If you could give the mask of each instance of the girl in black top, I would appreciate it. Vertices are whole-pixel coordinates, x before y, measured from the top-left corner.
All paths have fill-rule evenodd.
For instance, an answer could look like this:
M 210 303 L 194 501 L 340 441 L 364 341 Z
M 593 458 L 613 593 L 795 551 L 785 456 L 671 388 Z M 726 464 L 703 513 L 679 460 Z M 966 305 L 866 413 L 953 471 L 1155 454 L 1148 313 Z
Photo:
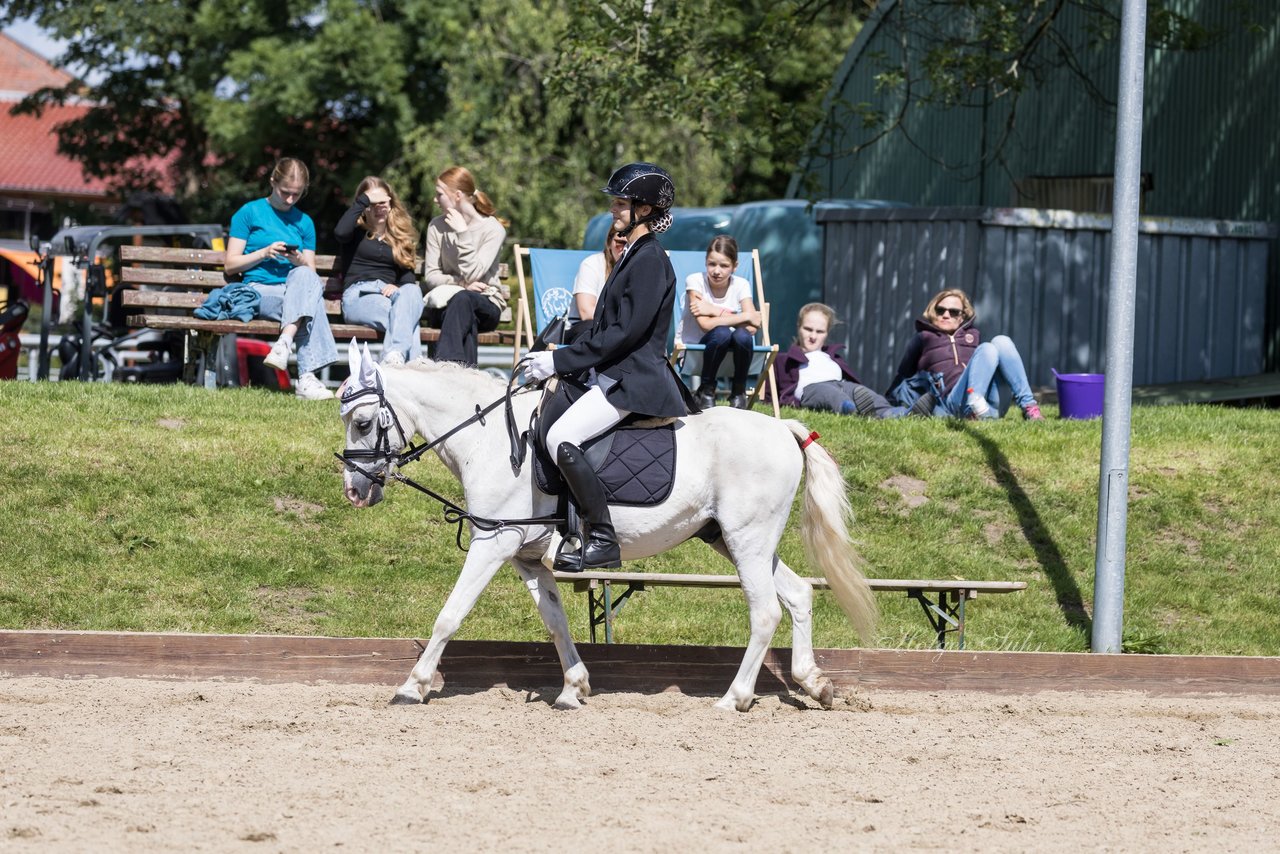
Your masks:
M 390 186 L 382 178 L 371 176 L 362 180 L 355 193 L 355 200 L 333 231 L 341 244 L 340 267 L 344 275 L 343 314 L 347 322 L 369 326 L 386 333 L 381 364 L 398 366 L 421 356 L 419 324 L 424 307 L 422 291 L 416 277 L 418 234 L 409 215 Z

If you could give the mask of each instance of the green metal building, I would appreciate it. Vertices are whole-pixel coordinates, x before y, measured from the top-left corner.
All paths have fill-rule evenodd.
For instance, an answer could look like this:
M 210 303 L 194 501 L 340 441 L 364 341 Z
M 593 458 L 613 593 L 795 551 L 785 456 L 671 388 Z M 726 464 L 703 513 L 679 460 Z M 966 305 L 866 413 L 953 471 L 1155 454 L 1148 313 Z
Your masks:
M 1098 18 L 1067 2 L 1054 37 L 1039 46 L 1070 61 L 1041 64 L 1037 74 L 1028 74 L 1011 124 L 1012 93 L 976 92 L 960 107 L 913 103 L 899 128 L 879 138 L 860 119 L 868 109 L 890 117 L 904 105 L 901 89 L 879 87 L 879 75 L 919 61 L 926 42 L 907 17 L 924 4 L 882 0 L 846 56 L 826 99 L 827 121 L 815 133 L 787 193 L 794 198 L 889 198 L 922 208 L 1030 208 L 1110 214 L 1115 140 L 1115 110 L 1119 41 L 1097 37 Z M 1203 26 L 1212 38 L 1198 51 L 1146 48 L 1142 161 L 1144 219 L 1167 217 L 1211 221 L 1192 231 L 1273 235 L 1276 230 L 1257 223 L 1280 223 L 1280 4 L 1273 0 L 1168 0 L 1167 5 Z M 1280 305 L 1275 240 L 1271 237 L 1264 282 L 1251 285 L 1266 293 L 1263 359 L 1269 371 L 1280 361 Z M 859 262 L 844 248 L 827 246 L 828 259 L 843 254 L 843 266 L 827 264 L 826 299 L 853 307 L 858 299 L 842 293 Z M 905 299 L 893 315 L 850 317 L 851 323 L 866 322 L 873 337 L 891 339 L 911 317 Z M 1211 274 L 1207 280 L 1184 274 L 1177 301 L 1182 302 L 1198 287 L 1217 290 L 1229 272 L 1215 268 L 1213 248 L 1197 247 Z M 963 24 L 954 7 L 937 4 L 935 25 Z M 1119 19 L 1120 0 L 1108 0 L 1104 5 Z M 989 308 L 1003 310 L 1001 298 L 992 293 Z
M 872 136 L 842 104 L 866 104 L 892 115 L 898 100 L 877 91 L 876 75 L 902 58 L 901 30 L 894 26 L 899 0 L 883 0 L 849 51 L 826 98 L 830 124 L 818 133 L 789 190 L 790 197 L 895 199 L 919 206 L 954 205 L 1040 207 L 1109 212 L 1115 125 L 1114 111 L 1089 92 L 1080 75 L 1063 66 L 1053 70 L 1023 91 L 1012 135 L 999 158 L 985 162 L 1005 130 L 1012 97 L 979 96 L 973 106 L 913 109 L 903 127 L 855 155 L 847 151 Z M 1172 0 L 1171 5 L 1221 36 L 1201 51 L 1147 49 L 1142 166 L 1145 182 L 1142 214 L 1280 223 L 1280 3 L 1265 0 L 1253 8 L 1268 11 L 1270 26 L 1246 28 L 1228 0 Z M 1069 3 L 1059 30 L 1099 94 L 1115 101 L 1118 42 L 1097 40 L 1088 15 Z M 1109 2 L 1119 15 L 1119 0 Z

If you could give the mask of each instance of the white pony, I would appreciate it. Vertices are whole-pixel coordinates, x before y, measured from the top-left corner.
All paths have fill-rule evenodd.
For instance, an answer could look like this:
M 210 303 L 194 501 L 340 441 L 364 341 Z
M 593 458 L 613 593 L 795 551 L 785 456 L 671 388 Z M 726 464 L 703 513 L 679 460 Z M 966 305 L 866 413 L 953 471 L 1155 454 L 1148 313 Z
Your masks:
M 826 708 L 834 701 L 834 687 L 813 660 L 811 617 L 812 587 L 778 558 L 777 551 L 802 474 L 807 474 L 801 536 L 812 564 L 820 569 L 865 643 L 876 618 L 875 604 L 847 535 L 851 511 L 837 464 L 798 421 L 780 421 L 758 413 L 722 407 L 684 418 L 676 430 L 676 478 L 669 498 L 656 506 L 611 508 L 624 561 L 661 554 L 694 536 L 710 522 L 717 523 L 722 536 L 711 547 L 735 564 L 749 611 L 750 637 L 741 666 L 717 708 L 746 711 L 753 702 L 758 673 L 781 618 L 780 599 L 793 623 L 792 676 L 805 692 Z M 467 512 L 481 518 L 526 520 L 555 514 L 557 499 L 538 490 L 528 460 L 517 476 L 512 470 L 508 435 L 500 412 L 475 421 L 476 410 L 504 396 L 506 384 L 485 373 L 446 363 L 423 361 L 401 367 L 382 368 L 351 342 L 350 376 L 341 393 L 347 445 L 344 491 L 352 505 L 366 508 L 382 499 L 381 481 L 394 473 L 398 454 L 416 433 L 430 443 L 469 419 L 473 421 L 433 449 L 462 484 Z M 555 579 L 541 561 L 553 539 L 554 527 L 546 524 L 514 524 L 487 531 L 474 527 L 462 570 L 433 627 L 431 639 L 391 703 L 423 703 L 445 647 L 503 563 L 510 563 L 529 589 L 556 648 L 565 675 L 555 708 L 578 708 L 590 693 L 587 670 L 572 641 Z M 517 423 L 526 426 L 539 395 L 525 392 L 513 400 Z

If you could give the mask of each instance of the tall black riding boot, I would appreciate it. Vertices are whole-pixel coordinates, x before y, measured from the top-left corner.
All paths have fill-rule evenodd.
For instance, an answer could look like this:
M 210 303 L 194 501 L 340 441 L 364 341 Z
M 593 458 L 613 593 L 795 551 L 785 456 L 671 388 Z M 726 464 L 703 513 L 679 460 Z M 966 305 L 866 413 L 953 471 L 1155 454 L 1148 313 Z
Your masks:
M 556 557 L 555 569 L 563 571 L 578 571 L 596 568 L 617 568 L 621 566 L 620 552 L 607 503 L 604 487 L 580 448 L 565 441 L 557 450 L 557 464 L 576 502 L 580 514 L 585 521 L 586 535 L 580 558 L 575 555 L 562 553 Z

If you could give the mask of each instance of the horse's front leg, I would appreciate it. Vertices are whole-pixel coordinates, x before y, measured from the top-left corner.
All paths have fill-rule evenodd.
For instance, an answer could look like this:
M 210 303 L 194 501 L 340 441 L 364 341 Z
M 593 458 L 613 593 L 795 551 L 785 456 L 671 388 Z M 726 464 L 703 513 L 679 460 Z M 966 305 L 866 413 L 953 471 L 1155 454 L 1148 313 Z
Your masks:
M 392 698 L 391 704 L 417 704 L 423 702 L 429 690 L 445 647 L 503 563 L 512 557 L 519 546 L 521 534 L 516 530 L 509 529 L 498 532 L 484 533 L 473 537 L 459 577 L 435 621 L 431 637 L 409 676 Z
M 527 560 L 516 558 L 512 563 L 532 595 L 544 623 L 554 642 L 564 675 L 563 687 L 553 706 L 558 709 L 578 709 L 591 692 L 587 668 L 581 659 L 570 635 L 567 618 L 554 576 L 538 560 Z

